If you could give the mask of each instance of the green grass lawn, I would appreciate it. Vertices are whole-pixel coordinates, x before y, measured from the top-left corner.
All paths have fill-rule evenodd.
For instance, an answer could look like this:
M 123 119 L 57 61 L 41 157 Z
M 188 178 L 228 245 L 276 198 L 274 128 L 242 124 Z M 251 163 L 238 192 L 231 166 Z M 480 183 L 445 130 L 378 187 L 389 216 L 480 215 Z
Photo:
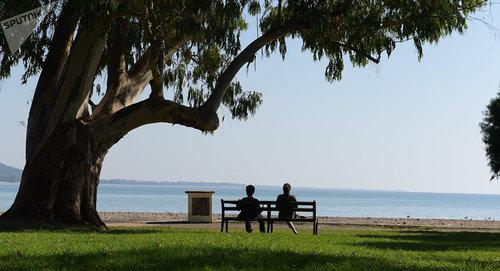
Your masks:
M 247 234 L 233 226 L 232 233 L 225 234 L 209 229 L 141 228 L 116 228 L 106 231 L 67 230 L 59 231 L 17 232 L 0 232 L 0 270 L 51 270 L 55 269 L 82 270 L 230 270 L 236 269 L 317 270 L 500 270 L 500 233 L 472 233 L 382 230 L 321 230 L 319 235 L 315 236 L 303 230 L 300 235 L 294 236 L 289 231 L 279 230 L 272 234 Z

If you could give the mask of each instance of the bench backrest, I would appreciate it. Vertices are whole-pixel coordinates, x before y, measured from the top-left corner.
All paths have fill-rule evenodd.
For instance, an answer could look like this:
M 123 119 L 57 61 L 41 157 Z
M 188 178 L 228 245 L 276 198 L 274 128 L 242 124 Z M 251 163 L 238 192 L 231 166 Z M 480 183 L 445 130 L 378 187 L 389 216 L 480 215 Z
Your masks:
M 298 207 L 292 209 L 297 212 L 305 212 L 307 213 L 310 212 L 315 219 L 316 217 L 316 201 L 297 201 L 292 203 Z M 241 208 L 237 206 L 239 201 L 231 200 L 225 200 L 221 199 L 221 206 L 222 216 L 224 217 L 226 211 L 241 211 Z M 259 201 L 260 206 L 262 211 L 267 213 L 268 218 L 272 217 L 271 216 L 271 212 L 280 210 L 276 207 L 277 201 Z

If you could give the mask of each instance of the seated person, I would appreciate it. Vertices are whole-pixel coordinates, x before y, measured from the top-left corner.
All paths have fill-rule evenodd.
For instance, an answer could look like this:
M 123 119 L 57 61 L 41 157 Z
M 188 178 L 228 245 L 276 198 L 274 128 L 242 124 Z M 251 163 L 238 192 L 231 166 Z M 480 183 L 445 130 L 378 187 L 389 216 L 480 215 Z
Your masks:
M 246 188 L 247 197 L 243 198 L 238 201 L 238 206 L 241 210 L 237 217 L 241 219 L 245 220 L 245 228 L 248 233 L 251 233 L 253 230 L 251 224 L 251 220 L 258 219 L 260 232 L 264 233 L 265 231 L 264 217 L 261 214 L 261 210 L 259 200 L 253 197 L 253 195 L 255 192 L 255 187 L 252 185 L 248 185 Z
M 291 220 L 297 216 L 293 209 L 298 207 L 293 203 L 297 201 L 294 195 L 290 195 L 291 186 L 288 182 L 283 185 L 283 194 L 278 195 L 277 200 L 276 206 L 279 211 L 278 218 L 285 221 L 295 234 L 298 233 L 294 226 L 292 222 L 286 220 Z

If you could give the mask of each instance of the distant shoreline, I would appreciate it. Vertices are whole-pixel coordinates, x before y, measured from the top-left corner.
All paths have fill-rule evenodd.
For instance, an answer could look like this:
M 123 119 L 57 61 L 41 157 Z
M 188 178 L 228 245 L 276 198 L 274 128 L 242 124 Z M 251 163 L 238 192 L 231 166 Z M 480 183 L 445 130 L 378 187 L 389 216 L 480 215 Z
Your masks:
M 100 185 L 150 185 L 181 186 L 204 187 L 210 186 L 221 187 L 234 187 L 243 188 L 248 184 L 240 183 L 218 182 L 196 182 L 180 181 L 176 182 L 168 181 L 148 181 L 136 180 L 108 179 L 100 180 Z M 383 190 L 373 189 L 351 188 L 339 188 L 317 187 L 308 187 L 298 186 L 294 188 L 305 189 L 325 189 L 337 191 L 369 192 L 382 192 L 405 193 L 428 193 L 426 192 L 413 192 L 402 190 Z M 261 188 L 268 188 L 281 189 L 281 186 L 277 185 L 255 185 Z M 17 181 L 10 181 L 6 182 L 4 181 L 0 181 L 0 185 L 4 184 L 11 185 L 17 185 L 21 182 Z
M 203 187 L 207 187 L 211 186 L 216 187 L 229 187 L 244 188 L 247 184 L 229 183 L 223 182 L 219 183 L 215 182 L 184 182 L 182 181 L 176 182 L 143 181 L 125 180 L 129 182 L 110 182 L 110 180 L 105 179 L 100 182 L 101 185 L 130 185 L 132 186 L 137 185 L 152 186 L 157 185 L 164 186 L 180 186 Z M 355 192 L 374 192 L 397 193 L 424 194 L 433 194 L 456 195 L 468 195 L 491 196 L 500 196 L 500 193 L 475 193 L 453 192 L 432 192 L 418 191 L 396 190 L 362 189 L 364 188 L 343 188 L 321 187 L 312 187 L 296 186 L 295 189 L 302 189 L 323 190 Z M 281 186 L 275 185 L 255 185 L 261 188 L 266 188 L 281 189 Z M 0 181 L 0 185 L 20 185 L 19 181 L 14 182 L 8 181 Z
M 164 181 L 166 182 L 152 181 L 130 180 L 113 179 L 107 180 L 109 179 L 100 180 L 100 184 L 111 185 L 163 185 L 182 186 L 180 185 L 189 186 L 214 186 L 237 187 L 244 187 L 246 184 L 233 183 L 229 183 L 223 182 L 219 183 L 213 182 L 215 183 L 209 182 L 183 182 L 185 181 L 172 182 Z M 13 185 L 20 184 L 20 181 L 0 181 L 0 185 L 8 184 Z
M 192 181 L 152 181 L 136 180 L 113 178 L 115 179 L 101 179 L 99 184 L 112 185 L 167 185 L 184 186 L 201 187 L 205 186 L 226 187 L 234 187 L 243 188 L 247 184 L 241 183 L 228 182 Z M 500 196 L 500 192 L 496 193 L 476 193 L 454 192 L 441 192 L 411 191 L 399 189 L 390 190 L 378 189 L 356 188 L 323 187 L 308 187 L 299 185 L 293 187 L 303 189 L 325 189 L 333 191 L 373 192 L 405 193 L 437 194 L 446 194 L 469 195 L 485 195 Z M 15 184 L 19 184 L 23 170 L 0 163 L 0 185 L 6 184 L 10 185 Z M 255 184 L 260 188 L 281 188 L 281 185 L 263 185 Z

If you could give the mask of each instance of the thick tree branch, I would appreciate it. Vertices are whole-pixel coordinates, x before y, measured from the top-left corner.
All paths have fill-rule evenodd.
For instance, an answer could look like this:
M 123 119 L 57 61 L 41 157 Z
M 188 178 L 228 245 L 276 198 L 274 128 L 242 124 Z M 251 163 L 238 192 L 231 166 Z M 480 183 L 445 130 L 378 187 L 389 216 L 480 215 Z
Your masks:
M 139 59 L 130 68 L 128 74 L 128 76 L 132 81 L 137 82 L 142 82 L 151 80 L 152 76 L 151 71 L 149 66 L 150 60 L 152 57 L 152 49 L 150 46 Z
M 137 98 L 141 95 L 148 83 L 152 78 L 152 74 L 149 65 L 151 57 L 151 50 L 149 47 L 146 51 L 132 67 L 128 72 L 127 71 L 117 84 L 108 84 L 108 87 L 104 96 L 98 104 L 93 109 L 91 117 L 88 121 L 92 121 L 110 115 L 119 110 L 135 102 Z
M 117 98 L 121 93 L 124 86 L 130 86 L 129 81 L 125 58 L 125 44 L 127 37 L 128 19 L 120 19 L 119 25 L 117 25 L 111 38 L 112 42 L 109 51 L 110 51 L 107 69 L 108 75 L 106 93 L 99 103 L 92 108 L 92 115 L 87 120 L 95 119 L 108 114 L 114 111 L 114 105 Z
M 208 112 L 216 113 L 221 104 L 224 96 L 228 87 L 236 75 L 243 66 L 253 60 L 256 53 L 270 42 L 289 33 L 290 29 L 283 27 L 278 27 L 270 30 L 252 42 L 242 51 L 238 54 L 220 76 L 217 81 L 216 85 L 207 101 L 202 105 L 202 109 Z
M 159 42 L 154 42 L 156 43 L 152 45 L 154 58 L 150 59 L 150 68 L 152 72 L 152 79 L 150 82 L 151 88 L 151 92 L 150 97 L 151 99 L 164 100 L 164 83 L 163 74 L 165 62 L 164 61 L 164 48 L 163 44 L 159 44 Z
M 55 101 L 55 87 L 60 78 L 70 53 L 72 38 L 80 17 L 78 13 L 78 1 L 70 0 L 64 6 L 59 16 L 55 29 L 51 44 L 38 81 L 29 115 L 26 148 L 26 159 L 32 156 L 34 149 L 42 139 L 43 131 L 46 127 L 46 123 L 49 117 L 49 113 Z
M 115 29 L 112 39 L 112 44 L 110 49 L 108 65 L 108 76 L 107 85 L 108 91 L 116 89 L 120 83 L 127 75 L 125 57 L 125 44 L 127 36 L 128 20 L 124 19 L 121 19 Z
M 110 115 L 136 102 L 140 96 L 153 78 L 153 74 L 150 65 L 154 58 L 153 50 L 150 46 L 146 51 L 132 67 L 129 71 L 126 78 L 121 83 L 115 91 L 107 90 L 105 95 L 93 111 L 91 117 L 86 121 L 91 122 Z M 188 38 L 187 37 L 182 39 L 169 42 L 166 43 L 166 52 L 164 58 L 165 62 L 169 61 L 181 45 L 187 42 Z
M 207 114 L 196 108 L 189 107 L 178 104 L 171 101 L 148 99 L 147 100 L 134 104 L 122 109 L 111 116 L 99 120 L 89 125 L 92 128 L 96 144 L 105 149 L 113 145 L 129 132 L 137 128 L 148 124 L 157 123 L 168 123 L 181 125 L 194 128 L 201 131 L 208 132 L 214 131 L 218 128 L 219 122 L 218 118 L 216 114 Z
M 88 99 L 92 86 L 100 59 L 105 46 L 107 25 L 102 18 L 95 16 L 88 18 L 80 25 L 79 30 L 66 66 L 57 87 L 57 101 L 54 105 L 51 111 L 50 118 L 47 124 L 46 133 L 46 137 L 50 135 L 55 127 L 61 123 L 74 120 L 87 104 Z

